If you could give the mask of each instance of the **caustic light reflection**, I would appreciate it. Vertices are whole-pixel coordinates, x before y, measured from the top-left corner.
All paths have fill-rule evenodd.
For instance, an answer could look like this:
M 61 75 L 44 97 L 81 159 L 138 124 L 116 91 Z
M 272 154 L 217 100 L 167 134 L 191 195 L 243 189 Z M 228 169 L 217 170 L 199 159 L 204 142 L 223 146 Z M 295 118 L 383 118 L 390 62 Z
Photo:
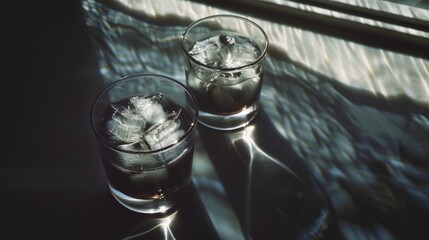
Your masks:
M 258 146 L 253 139 L 254 138 L 253 133 L 255 130 L 255 126 L 251 125 L 244 129 L 241 137 L 233 139 L 231 139 L 231 142 L 232 146 L 235 146 L 235 142 L 240 140 L 246 143 L 247 144 L 250 156 L 250 162 L 249 166 L 251 167 L 255 156 L 260 155 L 264 157 L 262 158 L 270 161 L 274 164 L 283 169 L 297 178 L 299 178 L 300 177 L 296 175 L 294 171 L 293 171 L 283 163 L 277 159 L 271 156 Z M 251 178 L 251 176 L 248 177 Z
M 153 226 L 148 229 L 144 229 L 148 222 L 145 222 L 145 226 L 141 226 L 137 228 L 134 232 L 138 232 L 124 238 L 122 239 L 124 240 L 137 239 L 144 239 L 154 232 L 161 232 L 163 236 L 162 236 L 164 240 L 175 240 L 176 238 L 173 233 L 171 229 L 178 211 L 176 211 L 169 215 L 157 219 L 153 219 L 154 223 L 154 226 Z M 139 229 L 142 228 L 143 230 Z
M 245 175 L 247 179 L 244 182 L 244 203 L 240 203 L 244 206 L 244 212 L 243 227 L 248 234 L 258 240 L 259 233 L 255 230 L 256 227 L 263 228 L 265 227 L 260 223 L 265 221 L 269 223 L 270 227 L 268 231 L 285 234 L 292 239 L 316 239 L 323 238 L 324 233 L 328 227 L 332 222 L 332 215 L 325 197 L 317 186 L 307 179 L 302 178 L 297 172 L 297 169 L 290 168 L 288 164 L 293 156 L 284 154 L 280 157 L 272 155 L 271 150 L 264 150 L 265 145 L 260 143 L 258 139 L 262 131 L 275 138 L 271 131 L 263 126 L 257 124 L 259 119 L 256 124 L 250 125 L 242 130 L 224 135 L 227 139 L 226 154 L 222 154 L 229 157 L 223 161 L 241 161 L 243 166 L 247 169 Z M 263 211 L 265 215 L 258 212 Z M 270 218 L 264 220 L 265 217 Z

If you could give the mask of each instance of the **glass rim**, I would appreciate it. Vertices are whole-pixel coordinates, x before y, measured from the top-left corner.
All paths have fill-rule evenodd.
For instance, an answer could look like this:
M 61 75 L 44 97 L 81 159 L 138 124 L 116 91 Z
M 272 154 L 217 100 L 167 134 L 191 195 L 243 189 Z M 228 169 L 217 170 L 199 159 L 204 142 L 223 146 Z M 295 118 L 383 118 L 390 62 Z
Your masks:
M 184 31 L 181 36 L 181 46 L 183 51 L 190 60 L 199 65 L 213 70 L 224 71 L 233 71 L 238 70 L 252 66 L 262 61 L 267 53 L 269 46 L 269 41 L 268 37 L 266 33 L 258 24 L 253 21 L 243 17 L 237 15 L 223 14 L 213 15 L 202 18 L 195 21 L 188 25 Z M 199 61 L 190 55 L 184 44 L 185 37 L 191 28 L 206 20 L 215 18 L 236 18 L 240 20 L 245 21 L 251 24 L 261 31 L 261 32 L 264 37 L 265 41 L 264 48 L 261 53 L 259 57 L 250 63 L 238 67 L 228 68 L 216 67 L 210 66 Z
M 140 74 L 133 74 L 122 77 L 116 80 L 105 87 L 98 93 L 93 101 L 90 113 L 90 120 L 91 126 L 97 137 L 105 146 L 114 151 L 123 153 L 132 154 L 152 154 L 164 152 L 175 147 L 189 137 L 195 130 L 198 122 L 199 106 L 195 96 L 184 84 L 170 77 L 158 74 L 146 73 L 142 73 Z M 97 104 L 104 95 L 110 90 L 117 85 L 136 77 L 146 77 L 150 77 L 163 78 L 163 79 L 174 83 L 180 86 L 191 98 L 195 105 L 195 117 L 191 118 L 193 119 L 190 127 L 186 131 L 184 135 L 176 142 L 167 146 L 158 149 L 150 150 L 127 150 L 116 147 L 111 144 L 100 134 L 99 130 L 96 126 L 96 121 L 94 118 L 94 114 Z

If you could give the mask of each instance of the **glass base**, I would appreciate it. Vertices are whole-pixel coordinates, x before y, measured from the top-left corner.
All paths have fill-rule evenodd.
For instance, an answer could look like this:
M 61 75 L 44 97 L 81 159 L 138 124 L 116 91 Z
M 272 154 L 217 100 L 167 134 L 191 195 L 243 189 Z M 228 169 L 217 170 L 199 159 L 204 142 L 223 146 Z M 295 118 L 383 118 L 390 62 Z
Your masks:
M 128 196 L 119 191 L 114 188 L 109 184 L 110 191 L 115 199 L 122 205 L 130 210 L 140 213 L 151 214 L 164 213 L 171 209 L 175 206 L 174 202 L 165 198 L 157 199 L 139 199 Z
M 230 115 L 219 115 L 206 112 L 202 111 L 199 112 L 198 121 L 203 125 L 212 129 L 225 131 L 234 130 L 247 126 L 251 120 L 253 120 L 257 114 L 259 105 L 259 102 L 256 103 L 238 113 Z

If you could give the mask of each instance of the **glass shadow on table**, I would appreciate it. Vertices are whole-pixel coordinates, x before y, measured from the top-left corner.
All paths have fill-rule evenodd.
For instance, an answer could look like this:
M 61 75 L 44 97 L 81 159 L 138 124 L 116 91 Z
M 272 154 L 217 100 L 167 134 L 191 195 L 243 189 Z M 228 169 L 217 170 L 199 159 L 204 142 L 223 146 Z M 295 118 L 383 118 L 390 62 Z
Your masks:
M 242 230 L 246 239 L 333 239 L 340 239 L 337 231 L 335 213 L 328 198 L 300 159 L 286 141 L 278 134 L 262 107 L 256 118 L 246 127 L 240 130 L 230 131 L 215 131 L 200 124 L 198 129 L 200 138 L 215 169 L 223 185 L 241 225 Z

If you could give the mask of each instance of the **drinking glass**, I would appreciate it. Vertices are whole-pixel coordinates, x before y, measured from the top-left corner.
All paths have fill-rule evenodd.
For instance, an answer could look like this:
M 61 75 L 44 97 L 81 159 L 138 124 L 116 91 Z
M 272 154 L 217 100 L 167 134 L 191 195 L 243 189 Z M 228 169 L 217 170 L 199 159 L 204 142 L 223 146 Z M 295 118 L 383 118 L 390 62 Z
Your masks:
M 187 85 L 197 98 L 200 107 L 199 122 L 208 127 L 220 130 L 231 130 L 241 128 L 247 125 L 257 115 L 263 76 L 263 63 L 269 44 L 268 37 L 261 27 L 252 21 L 239 16 L 229 15 L 214 15 L 199 20 L 189 25 L 181 36 L 181 43 L 185 59 L 186 81 Z
M 96 97 L 91 110 L 90 120 L 96 139 L 111 193 L 117 201 L 130 210 L 142 213 L 161 213 L 173 208 L 180 194 L 180 189 L 187 185 L 191 180 L 191 174 L 194 146 L 196 135 L 196 125 L 198 113 L 198 107 L 195 97 L 184 84 L 165 76 L 153 74 L 136 74 L 119 79 L 108 86 Z

